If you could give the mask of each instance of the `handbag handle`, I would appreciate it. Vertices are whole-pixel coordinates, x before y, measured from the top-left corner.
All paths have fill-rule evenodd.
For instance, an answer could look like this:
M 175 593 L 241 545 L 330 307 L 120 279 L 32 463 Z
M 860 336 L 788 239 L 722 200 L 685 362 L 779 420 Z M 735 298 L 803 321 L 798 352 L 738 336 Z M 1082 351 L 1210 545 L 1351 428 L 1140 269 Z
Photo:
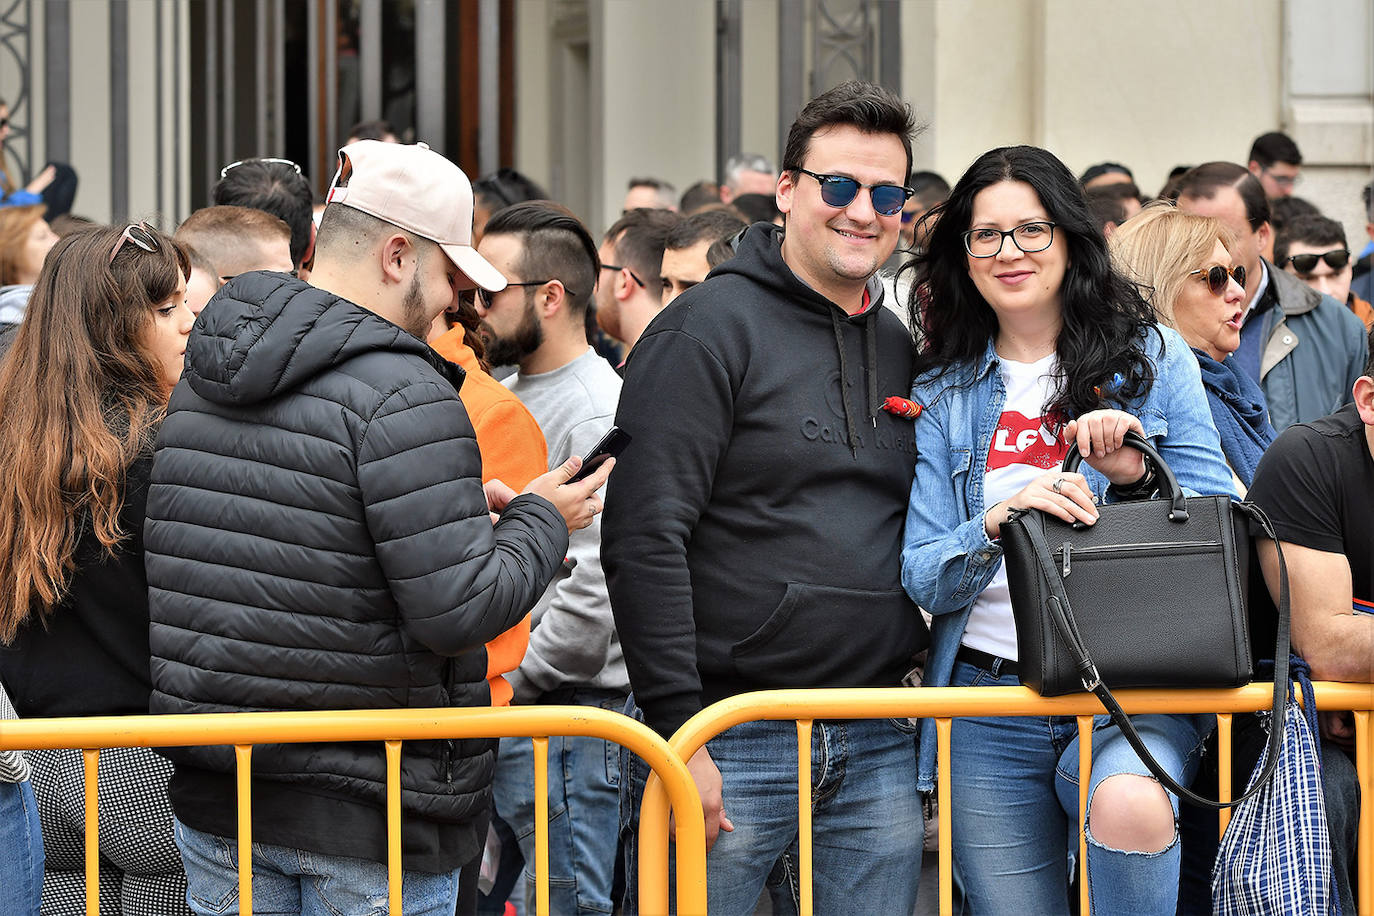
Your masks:
M 1038 525 L 1026 523 L 1023 528 L 1032 546 L 1032 552 L 1051 591 L 1048 603 L 1051 619 L 1061 639 L 1069 649 L 1086 690 L 1095 694 L 1124 736 L 1154 777 L 1167 789 L 1179 797 L 1197 806 L 1219 810 L 1235 806 L 1256 794 L 1269 781 L 1276 769 L 1287 712 L 1286 699 L 1290 689 L 1289 678 L 1290 604 L 1287 571 L 1280 543 L 1268 517 L 1259 507 L 1243 501 L 1232 505 L 1256 521 L 1275 545 L 1279 558 L 1280 584 L 1279 618 L 1276 641 L 1272 718 L 1266 766 L 1251 788 L 1239 797 L 1229 802 L 1214 801 L 1198 795 L 1175 781 L 1155 759 L 1099 674 L 1079 633 L 1070 604 L 1058 571 L 1050 560 L 1051 552 Z
M 1141 452 L 1153 467 L 1160 480 L 1160 492 L 1170 501 L 1171 507 L 1168 518 L 1172 521 L 1183 522 L 1189 520 L 1184 493 L 1175 475 L 1161 455 L 1147 439 L 1130 429 L 1125 435 L 1123 444 Z M 1063 461 L 1062 470 L 1067 473 L 1077 472 L 1083 458 L 1076 447 L 1070 447 Z

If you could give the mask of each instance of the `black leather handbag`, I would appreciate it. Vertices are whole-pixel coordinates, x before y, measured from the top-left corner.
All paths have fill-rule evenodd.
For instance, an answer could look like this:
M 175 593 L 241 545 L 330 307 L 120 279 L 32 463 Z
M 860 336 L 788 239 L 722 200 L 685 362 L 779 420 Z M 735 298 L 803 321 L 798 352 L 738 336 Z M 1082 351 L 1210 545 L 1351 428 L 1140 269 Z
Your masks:
M 1144 438 L 1128 432 L 1125 443 L 1143 453 L 1157 483 L 1159 498 L 1104 504 L 1095 525 L 1072 524 L 1037 510 L 1014 510 L 1000 530 L 1017 638 L 1020 682 L 1047 697 L 1086 690 L 1095 694 L 1152 773 L 1170 790 L 1192 803 L 1215 808 L 1237 804 L 1255 791 L 1225 804 L 1202 798 L 1175 783 L 1151 756 L 1107 687 L 1210 688 L 1245 686 L 1253 677 L 1247 614 L 1249 523 L 1253 519 L 1278 546 L 1270 521 L 1258 507 L 1222 496 L 1185 496 L 1168 464 Z M 1264 785 L 1273 770 L 1283 729 L 1289 649 L 1289 612 L 1287 576 L 1280 549 L 1281 586 L 1274 694 L 1269 767 L 1254 788 Z M 1081 458 L 1074 447 L 1063 463 L 1065 473 L 1077 471 Z

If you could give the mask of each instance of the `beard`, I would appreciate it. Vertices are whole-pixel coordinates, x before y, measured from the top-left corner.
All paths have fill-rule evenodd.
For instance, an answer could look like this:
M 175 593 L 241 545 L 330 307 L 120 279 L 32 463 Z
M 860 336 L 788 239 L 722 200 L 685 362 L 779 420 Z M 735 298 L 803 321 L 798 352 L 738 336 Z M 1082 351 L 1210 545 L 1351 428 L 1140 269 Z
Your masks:
M 401 327 L 424 342 L 429 337 L 432 321 L 425 304 L 420 281 L 420 271 L 417 270 L 405 295 L 402 304 Z
M 491 366 L 517 365 L 521 360 L 533 353 L 542 345 L 544 338 L 542 326 L 537 316 L 537 311 L 531 298 L 526 303 L 526 308 L 519 325 L 511 335 L 504 337 L 497 335 L 488 322 L 482 323 L 480 332 L 486 347 L 486 357 Z

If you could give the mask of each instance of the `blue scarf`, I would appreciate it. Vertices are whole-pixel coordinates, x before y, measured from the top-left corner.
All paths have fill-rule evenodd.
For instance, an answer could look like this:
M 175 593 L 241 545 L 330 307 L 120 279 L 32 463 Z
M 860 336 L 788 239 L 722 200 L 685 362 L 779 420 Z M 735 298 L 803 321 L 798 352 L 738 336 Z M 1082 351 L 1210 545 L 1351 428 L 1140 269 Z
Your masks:
M 1266 402 L 1260 386 L 1242 370 L 1230 356 L 1220 363 L 1204 352 L 1194 348 L 1214 423 L 1220 435 L 1222 449 L 1228 464 L 1247 488 L 1251 485 L 1256 467 L 1266 448 L 1274 441 L 1276 434 L 1268 419 Z

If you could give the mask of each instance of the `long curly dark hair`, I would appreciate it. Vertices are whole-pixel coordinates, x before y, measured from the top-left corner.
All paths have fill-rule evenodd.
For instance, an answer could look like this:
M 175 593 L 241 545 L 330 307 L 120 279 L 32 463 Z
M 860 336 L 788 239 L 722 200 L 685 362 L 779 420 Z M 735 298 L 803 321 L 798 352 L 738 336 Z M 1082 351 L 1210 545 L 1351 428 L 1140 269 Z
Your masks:
M 1157 330 L 1154 313 L 1135 287 L 1112 269 L 1105 241 L 1096 229 L 1077 181 L 1062 162 L 1046 150 L 1028 145 L 993 149 L 977 159 L 956 184 L 947 200 L 921 220 L 933 223 L 926 248 L 912 267 L 920 281 L 913 284 L 908 307 L 922 342 L 916 372 L 945 371 L 979 359 L 998 332 L 998 317 L 973 284 L 962 234 L 970 227 L 974 198 L 982 189 L 1003 181 L 1021 181 L 1032 187 L 1068 248 L 1068 262 L 1061 289 L 1062 325 L 1056 347 L 1058 362 L 1056 390 L 1046 408 L 1058 425 L 1095 408 L 1125 404 L 1146 394 L 1154 382 L 1154 369 L 1144 350 L 1148 330 Z

